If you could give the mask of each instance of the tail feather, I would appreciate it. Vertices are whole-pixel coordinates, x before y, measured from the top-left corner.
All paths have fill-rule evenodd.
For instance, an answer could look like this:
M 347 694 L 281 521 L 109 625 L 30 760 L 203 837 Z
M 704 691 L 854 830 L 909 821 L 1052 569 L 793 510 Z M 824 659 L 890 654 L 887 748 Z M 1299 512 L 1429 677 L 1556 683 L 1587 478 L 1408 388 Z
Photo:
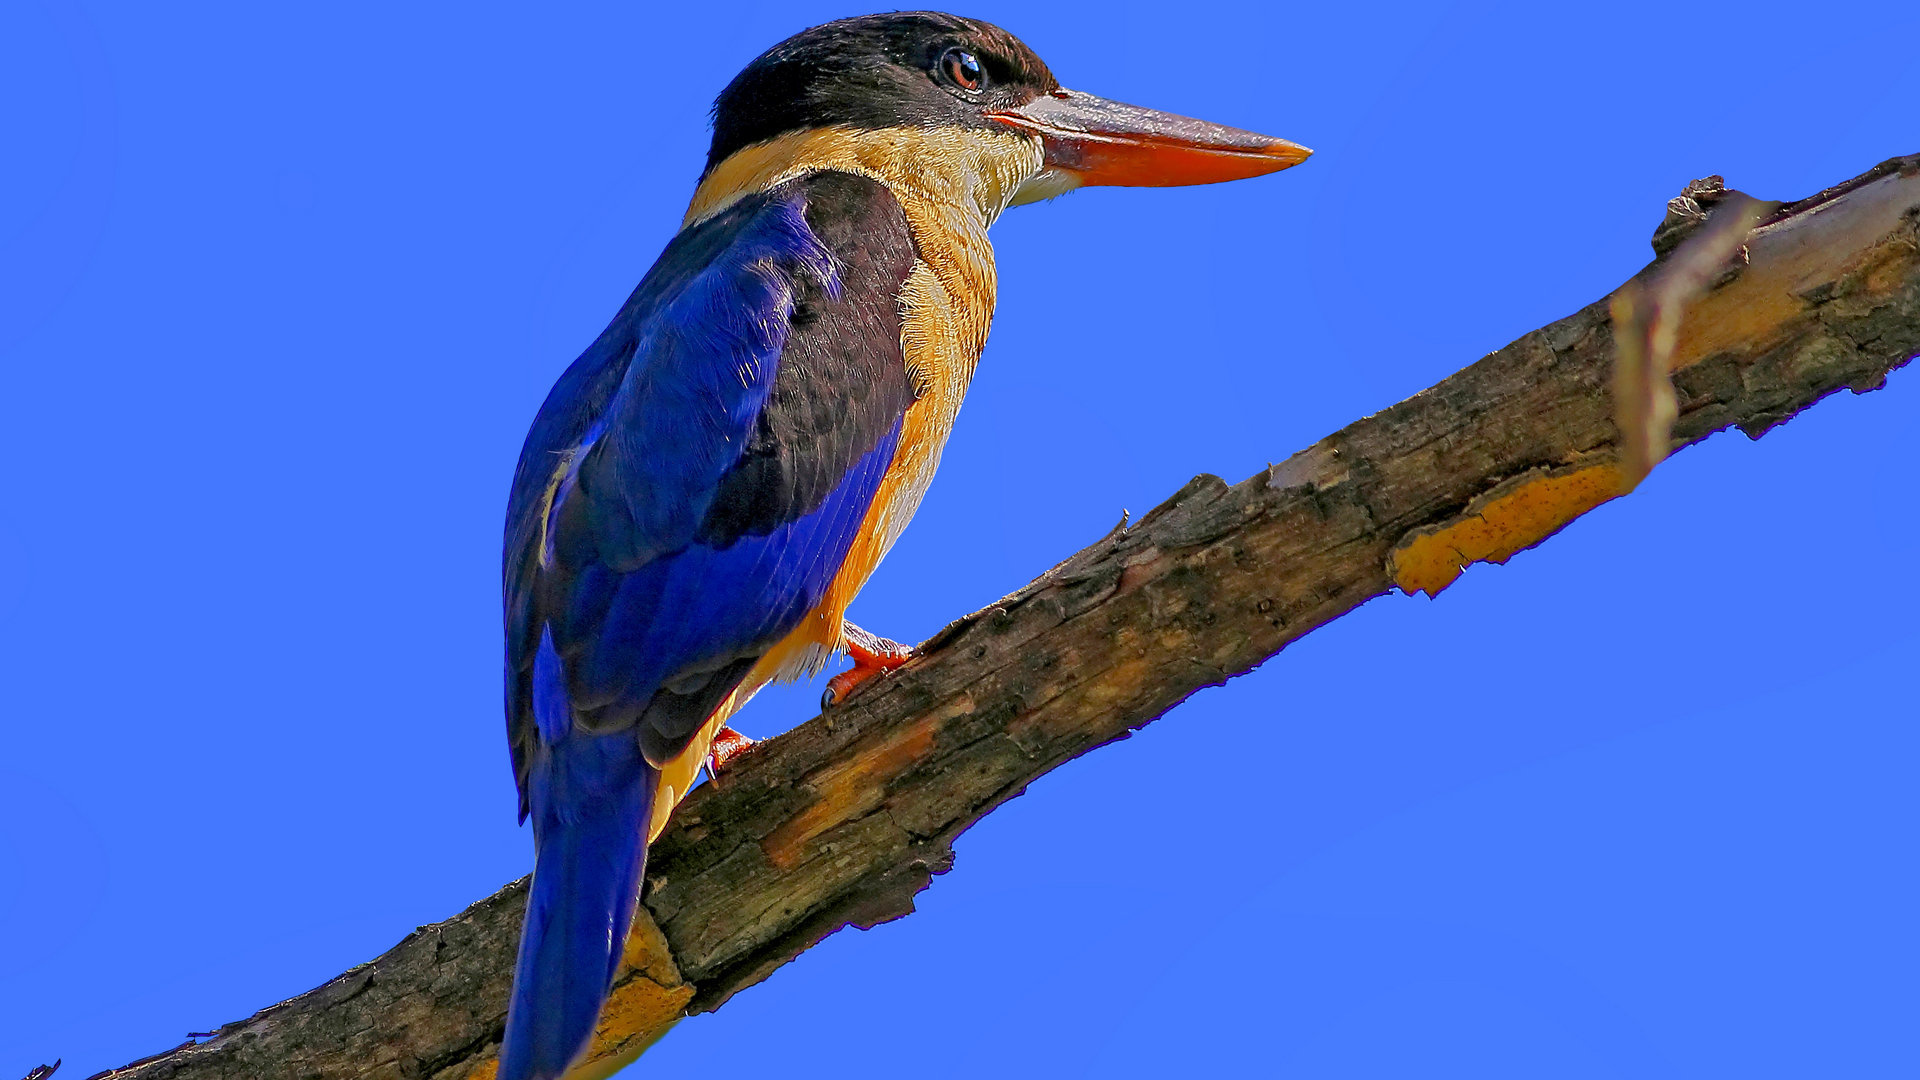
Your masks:
M 631 732 L 599 736 L 570 731 L 555 743 L 537 750 L 529 783 L 536 848 L 536 866 L 523 926 L 498 1080 L 557 1080 L 587 1047 L 615 974 L 629 930 L 645 860 L 645 841 L 657 772 L 645 761 Z

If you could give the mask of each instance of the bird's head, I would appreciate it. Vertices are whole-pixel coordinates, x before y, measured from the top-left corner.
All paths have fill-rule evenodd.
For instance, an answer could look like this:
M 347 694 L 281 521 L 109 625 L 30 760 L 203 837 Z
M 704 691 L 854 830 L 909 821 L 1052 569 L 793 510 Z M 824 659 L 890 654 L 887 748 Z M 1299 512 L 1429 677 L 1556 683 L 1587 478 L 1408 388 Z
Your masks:
M 1100 98 L 1063 88 L 1043 60 L 1013 35 L 988 23 L 936 12 L 906 12 L 848 18 L 808 29 L 776 45 L 746 67 L 721 93 L 714 108 L 714 141 L 688 221 L 706 216 L 737 195 L 811 167 L 857 165 L 894 184 L 919 185 L 935 197 L 975 203 L 989 222 L 1003 207 L 1038 200 L 1090 185 L 1167 186 L 1210 183 L 1263 175 L 1301 162 L 1311 151 L 1286 140 Z

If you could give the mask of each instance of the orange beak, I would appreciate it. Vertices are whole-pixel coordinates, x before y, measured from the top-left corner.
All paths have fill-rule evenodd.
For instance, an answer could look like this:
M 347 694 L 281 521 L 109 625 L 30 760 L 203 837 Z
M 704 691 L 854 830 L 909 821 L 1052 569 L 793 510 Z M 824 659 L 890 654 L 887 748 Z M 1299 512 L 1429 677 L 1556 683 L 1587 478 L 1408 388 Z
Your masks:
M 1015 109 L 988 112 L 987 117 L 1042 138 L 1045 176 L 1030 183 L 1033 198 L 1043 198 L 1082 185 L 1139 186 L 1175 186 L 1212 183 L 1254 177 L 1287 168 L 1306 159 L 1311 151 L 1290 141 L 1062 89 Z

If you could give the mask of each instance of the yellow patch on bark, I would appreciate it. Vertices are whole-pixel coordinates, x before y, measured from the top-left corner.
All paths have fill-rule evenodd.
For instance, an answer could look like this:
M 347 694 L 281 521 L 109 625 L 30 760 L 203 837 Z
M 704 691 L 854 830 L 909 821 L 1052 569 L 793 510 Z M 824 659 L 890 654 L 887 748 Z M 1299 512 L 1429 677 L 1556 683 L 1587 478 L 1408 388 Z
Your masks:
M 567 1073 L 565 1080 L 604 1080 L 630 1064 L 682 1019 L 695 988 L 684 981 L 671 955 L 666 939 L 643 905 L 635 913 L 615 987 L 602 1010 L 590 1048 L 579 1064 Z M 461 1075 L 461 1080 L 494 1080 L 498 1072 L 498 1046 L 493 1046 Z M 443 1071 L 435 1080 L 448 1076 Z
M 818 793 L 815 802 L 761 840 L 762 850 L 775 866 L 788 870 L 804 861 L 808 841 L 840 823 L 857 818 L 879 806 L 884 798 L 887 783 L 923 760 L 934 748 L 938 723 L 925 716 L 913 722 L 888 729 L 844 760 L 837 762 L 806 782 Z
M 683 981 L 661 932 L 644 907 L 637 910 L 622 959 L 622 972 L 604 1007 L 590 1048 L 583 1062 L 567 1074 L 567 1080 L 598 1080 L 611 1076 L 634 1061 L 682 1018 L 695 989 Z
M 1579 516 L 1623 493 L 1623 478 L 1614 462 L 1560 469 L 1537 469 L 1508 480 L 1473 501 L 1466 513 L 1444 525 L 1414 530 L 1390 554 L 1389 568 L 1396 585 L 1406 592 L 1425 591 L 1431 598 L 1451 584 L 1467 565 L 1480 561 L 1503 563 L 1516 553 L 1542 541 Z

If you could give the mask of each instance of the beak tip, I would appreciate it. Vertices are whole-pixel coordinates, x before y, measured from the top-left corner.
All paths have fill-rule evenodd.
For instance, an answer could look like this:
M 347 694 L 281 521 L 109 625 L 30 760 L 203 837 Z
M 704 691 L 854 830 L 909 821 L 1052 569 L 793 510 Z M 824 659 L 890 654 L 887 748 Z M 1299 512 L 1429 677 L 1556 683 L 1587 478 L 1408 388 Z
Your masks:
M 1287 140 L 1275 138 L 1271 152 L 1273 156 L 1282 160 L 1289 166 L 1303 162 L 1314 154 L 1312 149 Z

